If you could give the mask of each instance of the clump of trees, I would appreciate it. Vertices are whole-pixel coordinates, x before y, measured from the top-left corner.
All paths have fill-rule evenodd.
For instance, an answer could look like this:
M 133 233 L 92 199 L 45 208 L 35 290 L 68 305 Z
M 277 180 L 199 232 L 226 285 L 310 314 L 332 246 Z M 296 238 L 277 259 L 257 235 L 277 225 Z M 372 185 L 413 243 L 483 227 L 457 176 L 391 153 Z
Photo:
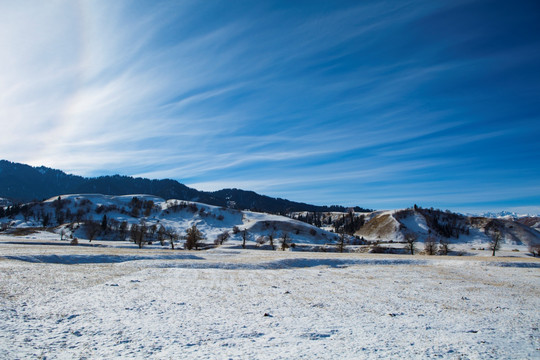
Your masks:
M 346 215 L 344 214 L 333 222 L 334 231 L 337 233 L 344 233 L 350 235 L 354 235 L 355 232 L 362 228 L 365 223 L 365 216 L 362 214 L 358 216 L 355 213 L 351 208 Z
M 154 200 L 142 200 L 137 197 L 133 197 L 130 203 L 129 202 L 130 211 L 130 215 L 133 217 L 139 217 L 142 212 L 146 217 L 150 216 L 155 205 L 153 201 Z
M 469 225 L 465 216 L 453 213 L 449 211 L 444 211 L 431 208 L 427 209 L 414 205 L 414 208 L 406 211 L 416 211 L 423 215 L 429 228 L 433 229 L 438 236 L 449 238 L 459 238 L 460 235 L 469 235 Z M 404 216 L 408 216 L 406 212 L 404 212 Z

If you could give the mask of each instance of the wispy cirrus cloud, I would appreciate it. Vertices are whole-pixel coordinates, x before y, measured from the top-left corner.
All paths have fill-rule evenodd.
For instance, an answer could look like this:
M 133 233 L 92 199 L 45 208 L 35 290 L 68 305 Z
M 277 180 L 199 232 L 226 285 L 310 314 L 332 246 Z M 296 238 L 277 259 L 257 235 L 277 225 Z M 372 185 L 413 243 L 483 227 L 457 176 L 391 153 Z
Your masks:
M 242 187 L 281 197 L 315 203 L 359 204 L 370 207 L 399 207 L 414 201 L 443 206 L 516 200 L 515 206 L 531 205 L 524 198 L 538 199 L 538 188 L 528 185 L 540 177 L 537 159 L 538 105 L 532 94 L 538 93 L 539 40 L 522 29 L 535 30 L 534 16 L 524 6 L 483 12 L 488 3 L 462 0 L 458 2 L 407 1 L 394 4 L 343 2 L 330 5 L 271 2 L 245 5 L 191 2 L 130 3 L 98 1 L 15 3 L 0 5 L 0 52 L 0 118 L 3 130 L 0 135 L 2 157 L 35 165 L 45 165 L 84 175 L 119 173 L 140 176 L 174 178 L 199 188 Z M 489 24 L 520 32 L 503 38 Z M 515 19 L 503 15 L 510 10 L 525 25 L 515 30 Z M 486 174 L 502 182 L 484 187 Z M 506 190 L 504 181 L 519 190 Z

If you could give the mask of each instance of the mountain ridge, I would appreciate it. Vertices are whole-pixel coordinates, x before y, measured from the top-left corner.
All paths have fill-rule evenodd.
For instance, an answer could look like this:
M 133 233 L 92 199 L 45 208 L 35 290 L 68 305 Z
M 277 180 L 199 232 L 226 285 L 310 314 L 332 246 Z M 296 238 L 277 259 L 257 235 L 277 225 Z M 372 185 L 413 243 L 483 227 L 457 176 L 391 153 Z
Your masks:
M 111 195 L 127 195 L 136 193 L 153 195 L 168 199 L 179 199 L 202 202 L 208 204 L 218 206 L 229 206 L 233 204 L 240 209 L 247 209 L 273 213 L 285 213 L 293 211 L 313 211 L 317 212 L 332 211 L 344 211 L 348 208 L 339 205 L 323 206 L 309 204 L 258 194 L 252 191 L 237 189 L 224 189 L 213 192 L 200 191 L 189 187 L 174 179 L 151 179 L 121 175 L 111 175 L 96 177 L 84 177 L 77 175 L 68 174 L 60 170 L 41 166 L 37 167 L 5 160 L 0 160 L 0 197 L 6 198 L 16 202 L 26 202 L 45 199 L 62 194 L 96 193 Z M 356 206 L 354 210 L 359 211 L 369 210 Z

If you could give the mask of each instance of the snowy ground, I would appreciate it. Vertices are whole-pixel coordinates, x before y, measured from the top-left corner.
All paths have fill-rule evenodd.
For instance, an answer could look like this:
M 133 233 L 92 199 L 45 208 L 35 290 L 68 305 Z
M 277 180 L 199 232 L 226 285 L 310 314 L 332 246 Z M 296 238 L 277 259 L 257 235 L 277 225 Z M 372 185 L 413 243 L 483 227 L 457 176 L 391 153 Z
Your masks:
M 350 359 L 373 358 L 540 359 L 540 261 L 533 258 L 433 257 L 394 255 L 281 252 L 230 249 L 226 247 L 204 252 L 191 252 L 123 247 L 41 245 L 50 241 L 46 239 L 27 240 L 2 236 L 0 240 L 0 359 L 35 358 L 59 359 L 96 358 L 179 359 Z

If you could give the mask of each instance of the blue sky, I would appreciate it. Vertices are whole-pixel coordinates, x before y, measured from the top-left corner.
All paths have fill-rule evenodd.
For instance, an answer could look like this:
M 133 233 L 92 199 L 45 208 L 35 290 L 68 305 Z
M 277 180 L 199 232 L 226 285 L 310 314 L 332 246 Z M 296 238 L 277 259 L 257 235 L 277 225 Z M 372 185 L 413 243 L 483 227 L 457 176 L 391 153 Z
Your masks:
M 535 1 L 162 1 L 55 1 L 1 2 L 0 7 L 0 158 L 36 165 L 43 165 L 86 176 L 114 174 L 176 179 L 197 189 L 210 190 L 232 187 L 253 190 L 263 194 L 317 204 L 356 205 L 378 209 L 423 206 L 462 211 L 501 210 L 540 211 L 540 5 Z

